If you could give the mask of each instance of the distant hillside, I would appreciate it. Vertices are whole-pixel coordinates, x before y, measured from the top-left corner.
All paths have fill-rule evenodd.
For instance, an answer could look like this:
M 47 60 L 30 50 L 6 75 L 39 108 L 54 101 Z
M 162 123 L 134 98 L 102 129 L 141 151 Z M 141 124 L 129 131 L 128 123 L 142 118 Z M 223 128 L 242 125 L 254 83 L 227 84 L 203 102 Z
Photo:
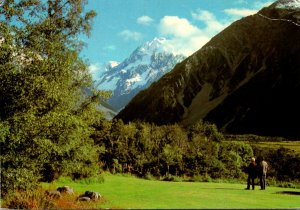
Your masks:
M 252 133 L 258 135 L 278 136 L 300 138 L 300 126 L 298 122 L 300 118 L 300 2 L 296 0 L 281 0 L 251 16 L 247 17 L 235 22 L 216 36 L 198 51 L 178 65 L 174 69 L 148 88 L 137 95 L 117 116 L 125 121 L 142 120 L 159 124 L 165 124 L 177 122 L 187 126 L 193 124 L 201 119 L 214 123 L 223 131 L 227 133 L 240 134 Z

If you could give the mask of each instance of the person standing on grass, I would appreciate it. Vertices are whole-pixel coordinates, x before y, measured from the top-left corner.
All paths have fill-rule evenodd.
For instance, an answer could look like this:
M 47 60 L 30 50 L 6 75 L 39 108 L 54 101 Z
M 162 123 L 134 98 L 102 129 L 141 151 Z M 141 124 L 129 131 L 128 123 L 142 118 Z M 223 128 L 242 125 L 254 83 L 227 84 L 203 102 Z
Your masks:
M 265 190 L 266 186 L 266 176 L 268 169 L 268 165 L 266 161 L 265 161 L 263 157 L 261 157 L 260 160 L 258 170 L 259 168 L 258 172 L 259 171 L 260 184 L 261 190 Z
M 255 186 L 255 179 L 257 175 L 257 165 L 255 161 L 255 159 L 253 156 L 251 159 L 251 163 L 249 165 L 247 169 L 248 177 L 247 182 L 247 186 L 246 190 L 250 190 L 250 185 L 252 185 L 252 190 L 254 190 Z

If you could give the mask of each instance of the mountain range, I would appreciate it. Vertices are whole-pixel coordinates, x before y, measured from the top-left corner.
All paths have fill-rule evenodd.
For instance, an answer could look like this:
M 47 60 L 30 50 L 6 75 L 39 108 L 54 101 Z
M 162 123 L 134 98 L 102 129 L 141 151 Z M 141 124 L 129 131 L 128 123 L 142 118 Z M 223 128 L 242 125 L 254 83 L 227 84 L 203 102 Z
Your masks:
M 112 91 L 112 97 L 107 101 L 115 110 L 119 110 L 125 107 L 130 100 L 140 91 L 148 87 L 168 72 L 179 62 L 186 58 L 185 56 L 173 53 L 171 48 L 165 38 L 156 38 L 151 41 L 147 42 L 138 48 L 126 59 L 122 63 L 114 62 L 109 62 L 105 67 L 105 71 L 96 78 L 96 85 L 98 89 Z
M 261 10 L 256 14 L 241 19 L 233 23 L 213 38 L 198 51 L 175 66 L 175 68 L 145 90 L 142 91 L 116 116 L 126 122 L 138 120 L 162 124 L 180 123 L 185 126 L 190 126 L 202 119 L 216 124 L 222 132 L 234 134 L 252 134 L 272 136 L 281 136 L 291 138 L 300 138 L 300 126 L 299 122 L 300 116 L 300 0 L 280 0 Z

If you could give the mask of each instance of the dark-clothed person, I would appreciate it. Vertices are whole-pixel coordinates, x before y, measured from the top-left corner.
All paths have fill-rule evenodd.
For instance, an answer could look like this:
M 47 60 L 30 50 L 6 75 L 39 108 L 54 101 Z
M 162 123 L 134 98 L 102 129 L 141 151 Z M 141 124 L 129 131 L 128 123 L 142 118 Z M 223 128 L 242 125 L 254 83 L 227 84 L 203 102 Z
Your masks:
M 247 184 L 247 188 L 245 189 L 249 190 L 250 189 L 250 185 L 252 185 L 252 190 L 254 190 L 255 186 L 255 179 L 257 176 L 257 165 L 255 161 L 255 160 L 254 156 L 251 160 L 251 162 L 248 167 L 247 170 L 248 175 Z

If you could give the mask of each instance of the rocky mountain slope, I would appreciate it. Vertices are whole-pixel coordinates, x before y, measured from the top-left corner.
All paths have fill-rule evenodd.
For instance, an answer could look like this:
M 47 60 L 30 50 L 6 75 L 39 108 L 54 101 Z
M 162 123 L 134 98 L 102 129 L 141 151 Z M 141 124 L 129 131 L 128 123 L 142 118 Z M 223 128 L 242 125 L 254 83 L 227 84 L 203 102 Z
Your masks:
M 117 116 L 126 122 L 138 119 L 159 124 L 165 124 L 177 122 L 187 126 L 193 124 L 201 119 L 214 123 L 223 131 L 229 133 L 244 134 L 249 133 L 261 135 L 280 136 L 295 138 L 300 138 L 300 126 L 298 122 L 300 118 L 300 0 L 282 0 L 274 3 L 270 6 L 261 10 L 257 14 L 247 17 L 235 22 L 213 38 L 198 51 L 178 65 L 169 73 L 136 96 Z
M 172 52 L 167 43 L 167 40 L 163 38 L 155 38 L 154 40 L 150 41 L 139 47 L 123 62 L 119 64 L 115 63 L 111 63 L 106 67 L 106 71 L 97 79 L 97 88 L 104 90 L 111 90 L 113 94 L 111 98 L 107 101 L 117 110 L 120 110 L 140 91 L 148 87 L 172 69 L 175 65 L 177 63 L 181 61 L 185 58 L 183 55 L 177 55 Z

